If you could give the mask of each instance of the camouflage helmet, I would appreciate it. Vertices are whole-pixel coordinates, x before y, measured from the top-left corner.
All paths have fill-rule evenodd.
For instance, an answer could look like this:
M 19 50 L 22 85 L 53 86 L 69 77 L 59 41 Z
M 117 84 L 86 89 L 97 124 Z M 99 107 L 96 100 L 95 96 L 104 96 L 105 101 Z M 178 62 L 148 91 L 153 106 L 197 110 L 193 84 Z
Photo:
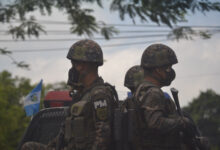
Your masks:
M 124 83 L 124 86 L 130 89 L 132 88 L 136 88 L 141 81 L 143 81 L 144 77 L 144 71 L 142 67 L 138 65 L 136 65 L 132 67 L 126 72 Z
M 144 68 L 151 68 L 160 67 L 168 65 L 172 65 L 178 63 L 178 61 L 175 52 L 169 47 L 165 45 L 161 44 L 153 44 L 146 48 L 142 56 L 141 61 L 141 66 Z
M 99 64 L 97 65 L 99 66 L 103 65 L 103 55 L 101 47 L 95 42 L 91 40 L 85 39 L 87 40 L 81 40 L 73 44 L 69 50 L 68 55 L 67 53 L 67 58 L 71 60 L 87 62 L 91 62 Z

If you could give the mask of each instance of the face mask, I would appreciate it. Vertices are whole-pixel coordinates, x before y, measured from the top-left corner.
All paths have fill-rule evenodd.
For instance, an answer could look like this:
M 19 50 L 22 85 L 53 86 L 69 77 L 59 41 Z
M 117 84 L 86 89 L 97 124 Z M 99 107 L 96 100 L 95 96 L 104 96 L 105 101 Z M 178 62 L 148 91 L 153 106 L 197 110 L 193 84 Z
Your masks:
M 164 86 L 169 86 L 173 80 L 174 80 L 176 75 L 174 70 L 171 68 L 168 70 L 169 69 L 165 70 L 166 75 L 165 79 L 161 79 L 160 83 Z
M 71 86 L 73 87 L 71 88 L 78 90 L 81 86 L 81 84 L 79 82 L 79 72 L 74 68 L 76 67 L 71 67 L 73 68 L 69 69 L 68 79 L 67 84 Z

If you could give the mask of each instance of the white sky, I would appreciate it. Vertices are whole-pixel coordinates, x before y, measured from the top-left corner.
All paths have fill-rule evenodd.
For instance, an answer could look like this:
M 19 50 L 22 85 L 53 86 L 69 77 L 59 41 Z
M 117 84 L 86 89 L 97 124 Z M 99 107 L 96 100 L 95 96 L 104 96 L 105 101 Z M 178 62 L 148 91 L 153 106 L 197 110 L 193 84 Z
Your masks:
M 134 65 L 140 64 L 141 55 L 146 47 L 150 45 L 147 41 L 155 41 L 164 43 L 174 49 L 177 55 L 179 63 L 173 67 L 176 71 L 177 77 L 171 86 L 176 88 L 180 91 L 179 95 L 181 100 L 181 105 L 186 105 L 194 98 L 198 96 L 200 91 L 204 91 L 208 89 L 212 89 L 218 93 L 220 93 L 220 66 L 219 68 L 220 60 L 220 34 L 215 34 L 211 39 L 207 40 L 198 39 L 190 41 L 182 40 L 178 42 L 174 41 L 165 41 L 159 40 L 165 38 L 144 38 L 104 41 L 106 40 L 95 40 L 103 47 L 104 58 L 106 61 L 100 69 L 100 75 L 108 82 L 115 85 L 121 99 L 125 98 L 127 90 L 123 85 L 124 81 L 124 77 L 127 70 Z M 22 53 L 14 53 L 13 56 L 18 61 L 24 61 L 29 64 L 32 70 L 28 71 L 18 68 L 11 64 L 11 61 L 8 57 L 0 55 L 0 71 L 7 70 L 14 75 L 30 78 L 33 83 L 39 82 L 42 77 L 45 83 L 52 83 L 60 81 L 66 81 L 68 70 L 70 67 L 70 63 L 66 58 L 66 56 L 68 49 L 75 41 L 57 41 L 55 42 L 0 42 L 0 47 L 7 47 L 8 50 L 21 50 L 46 49 L 61 48 L 61 51 L 42 52 Z M 184 23 L 184 25 L 209 25 L 220 26 L 220 13 L 209 13 L 205 16 L 201 14 L 191 15 L 187 17 L 189 23 Z M 108 12 L 106 9 L 100 9 L 94 6 L 89 6 L 95 8 L 96 12 L 94 13 L 97 19 L 104 21 L 107 23 L 119 24 L 130 24 L 133 23 L 127 17 L 124 22 L 120 21 L 117 14 Z M 41 17 L 38 12 L 33 14 L 37 16 L 38 20 L 61 21 L 66 21 L 67 16 L 66 15 L 55 10 L 53 15 L 49 17 Z M 68 25 L 57 25 L 43 24 L 46 28 L 46 30 L 68 30 L 70 26 Z M 124 27 L 119 30 L 156 30 L 154 29 L 163 30 L 160 28 L 137 27 Z M 67 35 L 50 35 L 46 36 L 42 35 L 39 39 L 56 38 L 65 38 L 78 37 L 74 35 L 71 36 Z M 105 47 L 104 45 L 137 42 L 143 42 L 146 41 L 146 44 L 140 44 L 112 47 Z M 130 33 L 131 34 L 121 34 L 117 36 L 147 35 L 145 33 L 138 33 L 134 34 Z M 0 40 L 9 39 L 12 37 L 0 34 Z M 0 30 L 7 29 L 7 25 L 0 24 Z M 163 90 L 169 92 L 169 87 L 168 87 Z M 94 37 L 100 37 L 99 35 Z

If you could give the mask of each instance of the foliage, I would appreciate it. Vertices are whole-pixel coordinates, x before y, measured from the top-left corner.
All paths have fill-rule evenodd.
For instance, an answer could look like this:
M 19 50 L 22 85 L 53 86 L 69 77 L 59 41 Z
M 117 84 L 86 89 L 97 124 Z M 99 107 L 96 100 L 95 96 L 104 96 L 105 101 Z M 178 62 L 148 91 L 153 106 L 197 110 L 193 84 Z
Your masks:
M 197 11 L 204 13 L 208 12 L 209 11 L 220 11 L 220 3 L 218 2 L 212 2 L 208 0 L 172 0 L 168 2 L 163 0 L 132 0 L 113 0 L 112 4 L 111 5 L 111 10 L 116 11 L 118 11 L 122 20 L 124 20 L 125 16 L 128 15 L 135 23 L 135 17 L 139 17 L 141 20 L 145 22 L 149 20 L 159 24 L 165 24 L 171 27 L 176 23 L 186 21 L 186 17 L 185 19 L 186 14 L 190 12 L 194 13 Z
M 184 27 L 184 26 L 182 27 L 177 27 L 172 30 L 168 36 L 168 39 L 172 40 L 176 40 L 179 41 L 181 39 L 185 39 L 189 40 L 188 39 L 192 40 L 193 38 L 193 36 L 199 36 L 203 38 L 203 39 L 207 39 L 211 38 L 211 34 L 208 30 L 206 31 L 201 31 L 203 30 L 197 31 L 196 31 L 189 27 Z
M 39 32 L 43 32 L 46 33 L 46 32 L 43 28 L 42 26 L 37 23 L 35 18 L 33 17 L 35 16 L 31 16 L 29 20 L 25 21 L 21 21 L 23 22 L 18 26 L 14 27 L 12 26 L 11 25 L 9 30 L 8 32 L 10 35 L 11 33 L 14 39 L 17 39 L 22 38 L 20 39 L 25 40 L 25 35 L 28 35 L 29 38 L 31 35 L 35 35 L 37 37 L 39 36 Z
M 6 48 L 0 48 L 0 55 L 3 54 L 1 55 L 6 55 L 7 56 L 11 59 L 13 64 L 14 64 L 18 67 L 23 68 L 29 70 L 29 65 L 27 64 L 23 61 L 18 62 L 18 61 L 14 59 L 14 56 L 13 58 L 11 54 L 13 53 L 10 51 L 6 50 Z
M 54 0 L 16 0 L 15 3 L 8 5 L 4 5 L 0 3 L 0 22 L 4 23 L 8 23 L 16 19 L 21 21 L 21 25 L 13 28 L 11 33 L 16 35 L 18 34 L 17 38 L 25 38 L 21 35 L 26 35 L 30 36 L 33 35 L 38 36 L 40 32 L 45 32 L 41 26 L 37 25 L 37 21 L 31 17 L 27 20 L 27 14 L 34 11 L 39 10 L 42 15 L 51 14 L 52 12 L 52 8 L 55 7 L 61 11 L 65 12 L 68 16 L 68 18 L 72 26 L 70 31 L 79 35 L 85 34 L 92 37 L 93 33 L 101 32 L 109 28 L 108 32 L 102 34 L 107 40 L 112 33 L 117 33 L 110 27 L 106 27 L 105 23 L 100 24 L 92 14 L 94 10 L 90 8 L 82 8 L 82 3 L 97 3 L 98 6 L 102 7 L 102 0 Z M 112 0 L 110 6 L 110 10 L 118 12 L 121 20 L 124 20 L 125 16 L 129 16 L 135 24 L 135 18 L 139 18 L 142 22 L 146 22 L 151 21 L 157 23 L 158 25 L 165 24 L 172 28 L 176 24 L 180 22 L 186 21 L 185 16 L 189 13 L 201 12 L 204 13 L 211 11 L 220 11 L 220 2 L 213 2 L 210 0 L 172 0 L 168 2 L 163 0 L 159 0 L 155 1 L 151 0 L 148 1 L 144 0 Z M 27 22 L 32 22 L 31 24 L 27 24 Z M 34 30 L 34 33 L 29 31 Z M 23 29 L 26 28 L 27 32 Z M 14 33 L 17 31 L 19 33 Z
M 211 143 L 211 146 L 212 150 L 219 150 L 220 148 L 220 95 L 216 94 L 213 90 L 208 90 L 205 92 L 201 92 L 199 96 L 192 101 L 188 106 L 184 108 L 186 112 L 189 112 L 203 134 L 204 135 L 208 137 Z
M 0 126 L 0 149 L 4 149 L 11 150 L 15 149 L 22 135 L 30 120 L 30 119 L 25 116 L 24 110 L 19 102 L 23 96 L 27 95 L 33 87 L 30 85 L 30 81 L 29 79 L 21 78 L 15 77 L 17 78 L 12 78 L 11 74 L 6 71 L 0 72 L 0 121 L 1 119 Z
M 54 1 L 50 0 L 16 0 L 14 4 L 4 6 L 0 4 L 0 22 L 7 23 L 8 23 L 16 19 L 21 21 L 20 25 L 12 28 L 10 33 L 13 33 L 13 35 L 20 35 L 15 37 L 18 38 L 25 39 L 25 35 L 32 36 L 38 36 L 40 32 L 46 32 L 44 31 L 42 26 L 37 23 L 35 19 L 34 20 L 32 15 L 30 19 L 26 17 L 28 13 L 38 10 L 40 10 L 41 14 L 44 15 L 48 14 L 49 16 L 52 12 L 52 8 L 55 7 L 59 9 L 57 10 L 64 11 L 68 16 L 68 18 L 72 26 L 70 29 L 71 33 L 74 33 L 80 35 L 86 34 L 84 35 L 92 36 L 95 31 L 95 33 L 97 32 L 107 28 L 104 24 L 100 25 L 97 23 L 96 18 L 92 15 L 90 14 L 95 10 L 91 9 L 85 9 L 81 7 L 82 3 L 85 2 L 89 3 L 93 3 L 96 1 L 94 0 L 77 0 L 79 1 L 71 0 L 58 0 Z M 97 4 L 102 8 L 102 4 L 100 0 L 96 0 Z M 109 30 L 110 34 L 115 32 L 113 30 Z M 32 24 L 25 24 L 25 22 L 32 22 Z M 107 39 L 109 35 L 107 36 L 104 35 Z M 34 30 L 34 32 L 30 32 L 30 31 Z M 29 28 L 29 32 L 28 31 Z
M 42 33 L 46 33 L 42 25 L 41 26 L 34 17 L 29 14 L 35 11 L 40 11 L 41 15 L 51 15 L 54 7 L 63 12 L 67 14 L 69 21 L 71 25 L 70 32 L 74 34 L 81 35 L 86 35 L 90 37 L 95 33 L 99 33 L 107 39 L 110 39 L 113 35 L 118 33 L 116 29 L 112 26 L 108 26 L 101 21 L 97 21 L 94 15 L 91 14 L 95 11 L 90 8 L 82 8 L 82 3 L 97 3 L 98 7 L 102 7 L 102 0 L 16 0 L 11 4 L 4 5 L 0 1 L 0 23 L 7 23 L 20 22 L 20 24 L 16 26 L 9 26 L 9 30 L 8 33 L 12 35 L 15 40 L 20 39 L 25 40 L 26 36 L 30 37 L 33 36 L 38 37 Z M 199 36 L 205 38 L 210 38 L 211 33 L 204 31 L 194 32 L 191 28 L 187 27 L 177 27 L 173 28 L 173 26 L 180 22 L 187 21 L 185 17 L 188 13 L 192 13 L 199 12 L 205 13 L 211 11 L 220 11 L 220 2 L 212 2 L 212 0 L 170 0 L 169 2 L 162 0 L 111 0 L 111 3 L 109 7 L 110 10 L 118 12 L 121 20 L 124 20 L 127 15 L 135 24 L 135 19 L 138 18 L 144 23 L 151 21 L 159 25 L 164 24 L 168 26 L 173 29 L 173 30 L 168 37 L 170 39 L 176 39 L 178 40 L 182 38 L 190 39 L 194 36 Z M 23 62 L 19 63 L 15 63 L 18 67 L 25 68 L 30 67 Z M 0 53 L 0 55 L 5 55 L 4 53 Z
M 31 85 L 30 81 L 31 80 L 26 78 L 20 77 L 12 77 L 12 75 L 7 71 L 3 71 L 1 72 L 0 73 L 0 134 L 0 149 L 8 150 L 12 150 L 16 149 L 17 146 L 24 133 L 24 132 L 30 121 L 30 118 L 26 116 L 24 109 L 22 105 L 22 101 L 37 84 Z M 65 82 L 57 82 L 59 83 L 49 84 L 47 85 L 42 87 L 41 98 L 41 108 L 43 108 L 43 104 L 42 101 L 46 92 L 50 90 L 67 90 L 68 88 Z

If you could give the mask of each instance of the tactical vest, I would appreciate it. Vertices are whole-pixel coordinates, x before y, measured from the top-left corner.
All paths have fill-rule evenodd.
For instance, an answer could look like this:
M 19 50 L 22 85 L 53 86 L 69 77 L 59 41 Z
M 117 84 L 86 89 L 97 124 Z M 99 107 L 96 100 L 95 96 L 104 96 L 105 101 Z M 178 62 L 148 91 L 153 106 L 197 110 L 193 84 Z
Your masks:
M 141 105 L 140 101 L 136 101 L 134 95 L 131 96 L 133 97 L 128 98 L 123 101 L 120 101 L 119 106 L 121 106 L 117 109 L 115 109 L 114 120 L 114 138 L 116 150 L 142 150 L 141 145 L 141 143 L 142 139 L 141 139 L 144 126 L 145 125 L 142 119 L 142 111 L 139 109 Z M 149 88 L 153 86 L 155 85 L 149 85 Z
M 77 103 L 73 104 L 70 109 L 70 116 L 66 118 L 65 125 L 65 132 L 64 137 L 67 144 L 64 150 L 73 150 L 71 149 L 78 150 L 88 150 L 92 149 L 92 144 L 94 143 L 95 133 L 95 129 L 93 119 L 89 113 L 93 112 L 91 110 L 93 106 L 93 101 L 91 98 L 92 93 L 97 90 L 99 89 L 110 90 L 113 96 L 114 101 L 114 105 L 117 106 L 118 100 L 118 96 L 115 90 L 111 85 L 106 83 L 101 83 L 103 84 L 97 84 L 89 89 Z

